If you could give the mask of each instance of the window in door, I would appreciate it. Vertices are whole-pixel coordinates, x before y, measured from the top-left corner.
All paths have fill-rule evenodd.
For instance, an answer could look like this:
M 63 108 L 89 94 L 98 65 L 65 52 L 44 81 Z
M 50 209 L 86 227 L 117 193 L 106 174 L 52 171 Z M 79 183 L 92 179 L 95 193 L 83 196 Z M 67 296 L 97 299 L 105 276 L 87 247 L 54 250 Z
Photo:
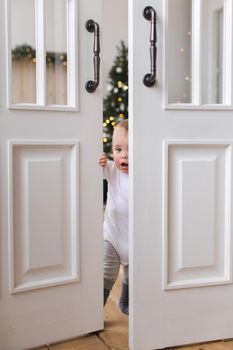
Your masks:
M 9 108 L 54 109 L 77 109 L 77 59 L 75 59 L 77 51 L 76 42 L 77 44 L 76 11 L 76 0 L 25 0 L 21 1 L 13 0 L 8 0 L 8 33 L 10 33 L 8 38 L 9 54 L 9 72 L 8 76 L 9 80 Z
M 232 35 L 232 26 L 231 22 L 232 8 L 232 2 L 228 0 L 166 0 L 165 11 L 166 22 L 165 45 L 165 55 L 166 59 L 165 74 L 166 88 L 165 107 L 179 109 L 187 108 L 210 109 L 216 108 L 227 109 L 232 109 L 232 46 L 227 44 Z

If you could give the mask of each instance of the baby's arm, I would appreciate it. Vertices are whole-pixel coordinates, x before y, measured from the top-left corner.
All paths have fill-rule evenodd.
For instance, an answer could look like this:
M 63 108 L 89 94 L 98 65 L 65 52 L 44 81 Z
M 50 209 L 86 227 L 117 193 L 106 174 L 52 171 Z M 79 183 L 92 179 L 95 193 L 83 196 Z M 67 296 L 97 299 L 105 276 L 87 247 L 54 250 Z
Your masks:
M 98 163 L 100 166 L 105 167 L 107 163 L 107 157 L 105 153 L 104 153 L 102 154 L 101 154 L 99 158 Z

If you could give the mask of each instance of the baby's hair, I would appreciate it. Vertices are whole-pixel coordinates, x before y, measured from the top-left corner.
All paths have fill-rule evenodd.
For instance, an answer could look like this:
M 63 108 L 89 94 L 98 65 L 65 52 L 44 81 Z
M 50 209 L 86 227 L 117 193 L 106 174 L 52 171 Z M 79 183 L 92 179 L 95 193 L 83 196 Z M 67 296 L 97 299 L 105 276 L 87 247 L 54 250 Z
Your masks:
M 125 120 L 118 122 L 114 128 L 115 129 L 120 127 L 124 128 L 128 133 L 128 119 L 125 119 Z

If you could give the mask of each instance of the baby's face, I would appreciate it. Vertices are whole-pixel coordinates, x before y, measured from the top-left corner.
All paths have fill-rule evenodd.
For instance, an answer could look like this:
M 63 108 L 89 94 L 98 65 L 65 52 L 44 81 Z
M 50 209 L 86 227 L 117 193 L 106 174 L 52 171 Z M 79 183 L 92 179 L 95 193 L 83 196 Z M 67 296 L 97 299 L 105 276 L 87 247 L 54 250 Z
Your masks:
M 113 157 L 116 167 L 122 172 L 128 174 L 128 132 L 122 127 L 118 127 L 114 130 L 112 146 L 113 146 Z

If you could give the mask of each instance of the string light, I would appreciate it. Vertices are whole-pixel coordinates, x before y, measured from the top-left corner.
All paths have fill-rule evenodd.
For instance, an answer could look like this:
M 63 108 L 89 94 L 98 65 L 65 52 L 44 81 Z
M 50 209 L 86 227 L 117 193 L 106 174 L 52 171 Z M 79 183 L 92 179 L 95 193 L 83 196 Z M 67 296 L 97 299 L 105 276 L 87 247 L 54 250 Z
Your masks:
M 113 122 L 111 124 L 112 126 L 116 126 L 114 125 L 117 123 Z
M 122 88 L 123 84 L 122 81 L 118 81 L 117 86 L 118 84 L 118 88 Z
M 107 125 L 107 123 L 104 122 L 103 125 L 105 128 Z
M 113 118 L 115 117 L 111 116 L 109 117 L 110 121 L 113 121 L 115 119 Z
M 118 97 L 118 102 L 121 102 L 122 100 L 122 98 L 120 97 Z
M 23 45 L 19 45 L 12 49 L 12 60 L 16 61 L 27 60 L 31 60 L 32 63 L 36 63 L 36 50 L 31 47 L 31 46 L 24 44 Z M 63 66 L 67 66 L 67 55 L 66 53 L 46 52 L 45 55 L 46 59 L 46 63 L 48 63 L 50 67 L 51 66 L 59 64 L 62 64 Z
M 105 143 L 109 140 L 106 138 L 107 137 L 103 138 L 103 142 Z

